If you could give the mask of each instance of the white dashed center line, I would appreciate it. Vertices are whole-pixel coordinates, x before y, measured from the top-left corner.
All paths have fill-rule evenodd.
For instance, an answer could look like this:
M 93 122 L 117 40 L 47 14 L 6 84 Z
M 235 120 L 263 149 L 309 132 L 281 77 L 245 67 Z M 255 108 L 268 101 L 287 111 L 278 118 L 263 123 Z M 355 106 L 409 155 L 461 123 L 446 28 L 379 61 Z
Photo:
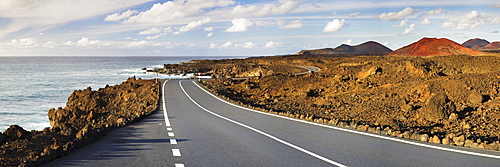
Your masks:
M 163 83 L 162 95 L 163 103 L 163 108 L 165 120 L 165 124 L 167 128 L 168 133 L 167 133 L 169 137 L 173 137 L 174 136 L 173 129 L 171 126 L 170 121 L 169 121 L 167 112 L 165 96 L 165 86 L 168 80 Z M 180 149 L 172 149 L 173 156 L 178 157 L 180 157 L 181 156 Z M 170 144 L 172 145 L 176 145 L 178 140 L 170 138 Z M 175 163 L 175 167 L 184 167 L 184 164 L 180 163 Z M 160 124 L 161 126 L 161 123 Z
M 181 156 L 181 154 L 179 149 L 172 149 L 173 156 Z

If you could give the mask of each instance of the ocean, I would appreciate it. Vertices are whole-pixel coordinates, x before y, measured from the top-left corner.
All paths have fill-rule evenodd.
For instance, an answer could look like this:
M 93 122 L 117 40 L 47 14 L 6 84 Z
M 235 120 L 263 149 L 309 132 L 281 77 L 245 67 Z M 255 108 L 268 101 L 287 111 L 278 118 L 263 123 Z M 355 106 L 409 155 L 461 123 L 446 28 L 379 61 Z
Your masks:
M 137 71 L 143 68 L 162 68 L 164 64 L 174 64 L 191 60 L 210 59 L 244 58 L 245 57 L 191 56 L 165 57 L 147 57 L 143 56 L 129 57 L 71 57 L 0 57 L 0 131 L 2 132 L 7 129 L 10 125 L 18 125 L 27 130 L 40 130 L 50 125 L 47 115 L 48 110 L 52 108 L 65 107 L 68 98 L 73 91 L 84 89 L 90 86 L 94 90 L 110 85 L 114 85 L 118 84 L 135 75 L 137 78 L 150 79 L 154 78 L 154 73 L 145 73 Z

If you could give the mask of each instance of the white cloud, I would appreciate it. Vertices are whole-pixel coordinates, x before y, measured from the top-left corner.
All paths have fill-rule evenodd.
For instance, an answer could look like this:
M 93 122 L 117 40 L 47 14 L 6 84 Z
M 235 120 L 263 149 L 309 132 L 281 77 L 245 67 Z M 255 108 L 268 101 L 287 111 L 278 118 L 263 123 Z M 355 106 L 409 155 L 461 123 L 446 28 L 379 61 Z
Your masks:
M 125 23 L 162 23 L 167 21 L 171 21 L 175 19 L 183 18 L 194 15 L 202 13 L 206 9 L 218 7 L 226 7 L 235 3 L 234 1 L 230 0 L 174 0 L 172 1 L 168 1 L 162 4 L 160 3 L 155 4 L 148 10 L 140 13 L 136 15 L 132 16 L 122 22 Z
M 244 44 L 243 42 L 242 48 L 245 48 L 250 49 L 256 47 L 256 44 L 252 42 L 245 42 Z
M 350 45 L 352 43 L 352 39 L 347 39 L 349 40 L 345 40 L 345 41 L 341 43 L 344 44 Z
M 141 41 L 133 41 L 128 43 L 123 46 L 126 48 L 139 48 L 143 47 L 150 46 L 151 43 L 148 41 L 143 40 Z
M 95 45 L 99 44 L 99 40 L 92 40 L 86 37 L 82 37 L 79 41 L 76 42 L 77 46 L 84 46 Z
M 302 28 L 303 26 L 302 22 L 300 21 L 302 20 L 295 20 L 290 22 L 282 20 L 277 20 L 277 24 L 278 24 L 280 29 L 291 29 Z
M 498 3 L 493 6 L 493 7 L 498 8 L 500 8 L 500 2 L 498 2 Z
M 443 13 L 447 13 L 448 11 L 441 9 L 443 8 L 440 8 L 433 10 L 423 13 L 422 15 L 437 15 Z
M 430 25 L 432 23 L 430 19 L 426 18 L 422 20 L 421 25 Z
M 216 49 L 219 48 L 219 45 L 215 43 L 210 43 L 210 47 L 208 48 L 212 49 Z
M 283 24 L 287 21 L 281 20 L 256 20 L 258 21 L 253 21 L 256 26 L 271 26 L 276 25 L 279 23 L 277 22 L 282 22 Z
M 267 48 L 271 48 L 276 47 L 283 44 L 281 43 L 283 42 L 278 42 L 270 41 L 268 42 L 262 47 Z
M 207 17 L 208 18 L 205 18 L 201 20 L 191 22 L 185 26 L 182 26 L 179 30 L 180 33 L 182 33 L 190 31 L 205 24 L 210 22 L 211 20 L 211 19 Z
M 204 28 L 204 31 L 213 31 L 214 30 L 213 27 L 208 27 Z
M 207 34 L 207 37 L 212 37 L 213 35 L 213 33 L 211 32 Z
M 395 21 L 401 19 L 418 11 L 417 9 L 414 9 L 410 7 L 408 7 L 398 12 L 383 13 L 378 16 L 378 19 L 382 20 L 386 20 Z
M 340 20 L 338 19 L 334 19 L 334 20 L 330 22 L 324 27 L 323 32 L 334 32 L 338 31 L 338 30 L 346 25 L 345 21 L 344 19 Z
M 163 31 L 159 28 L 155 27 L 153 28 L 152 28 L 139 32 L 140 35 L 144 35 L 155 34 L 162 32 Z
M 355 12 L 357 13 L 352 13 L 347 16 L 351 17 L 356 17 L 361 15 L 361 13 L 359 12 Z
M 36 47 L 38 46 L 37 39 L 35 38 L 25 38 L 21 39 L 13 39 L 6 45 L 12 46 L 18 48 L 31 48 Z
M 454 28 L 458 30 L 473 29 L 484 26 L 484 25 L 489 24 L 499 24 L 500 22 L 500 16 L 491 16 L 483 13 L 481 14 L 474 10 L 469 13 L 464 14 L 461 16 L 457 18 L 453 18 L 446 21 L 442 24 L 442 27 L 449 28 L 456 27 Z
M 65 42 L 64 45 L 71 46 L 91 47 L 93 46 L 98 47 L 106 46 L 110 46 L 112 44 L 109 42 L 101 41 L 97 40 L 93 40 L 87 37 L 82 37 L 81 39 L 76 42 L 70 41 Z
M 462 38 L 468 39 L 468 38 L 465 34 L 461 33 L 456 33 L 457 37 Z
M 231 21 L 233 25 L 224 31 L 227 32 L 240 32 L 247 31 L 249 27 L 253 25 L 253 22 L 244 18 L 239 18 L 241 19 L 234 19 Z
M 231 41 L 229 41 L 227 42 L 223 44 L 222 44 L 221 48 L 223 49 L 228 48 L 234 45 L 233 44 Z
M 139 11 L 133 10 L 127 10 L 127 11 L 120 14 L 121 13 L 115 13 L 107 16 L 104 20 L 107 21 L 118 21 L 128 18 L 132 15 L 139 13 Z
M 406 20 L 402 20 L 399 25 L 394 25 L 391 27 L 396 27 L 397 28 L 402 27 L 408 25 L 408 19 L 404 19 Z
M 160 33 L 162 34 L 158 34 L 153 36 L 149 36 L 144 39 L 150 40 L 153 39 L 159 39 L 157 38 L 167 35 L 164 33 Z
M 146 39 L 150 40 L 151 39 L 156 39 L 160 37 L 164 36 L 170 33 L 173 33 L 173 28 L 171 27 L 167 27 L 162 29 L 160 28 L 155 27 L 139 32 L 139 35 L 146 35 L 157 34 L 153 36 L 149 36 L 144 39 Z
M 289 0 L 277 0 L 281 3 L 279 4 L 271 4 L 271 3 L 259 5 L 248 5 L 246 6 L 238 5 L 232 9 L 233 10 L 229 13 L 233 16 L 240 17 L 249 15 L 254 16 L 262 16 L 277 15 L 286 14 L 296 9 L 297 9 L 299 3 L 295 1 Z
M 441 27 L 446 28 L 451 28 L 455 26 L 455 24 L 453 22 L 449 21 L 445 21 L 442 25 Z
M 413 32 L 415 28 L 415 24 L 411 24 L 409 28 L 406 28 L 402 34 L 403 35 L 407 35 Z
M 210 49 L 227 49 L 234 46 L 238 46 L 237 45 L 230 41 L 227 42 L 222 44 L 210 43 Z
M 126 0 L 114 1 L 92 0 L 87 0 L 83 1 L 79 0 L 2 0 L 0 3 L 0 18 L 4 18 L 11 21 L 3 24 L 2 29 L 0 29 L 0 38 L 15 32 L 22 30 L 29 30 L 23 33 L 38 33 L 42 31 L 60 26 L 72 21 L 85 19 L 98 16 L 147 2 L 152 0 Z

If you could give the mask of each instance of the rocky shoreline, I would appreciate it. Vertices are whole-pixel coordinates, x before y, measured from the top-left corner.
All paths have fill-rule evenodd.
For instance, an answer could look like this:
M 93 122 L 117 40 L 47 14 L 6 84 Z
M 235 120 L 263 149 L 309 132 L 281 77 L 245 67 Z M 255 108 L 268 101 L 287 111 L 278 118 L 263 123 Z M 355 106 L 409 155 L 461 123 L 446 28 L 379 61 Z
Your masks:
M 22 127 L 15 125 L 10 126 L 4 133 L 0 133 L 0 166 L 38 166 L 86 145 L 100 138 L 107 132 L 115 128 L 125 126 L 141 119 L 155 111 L 158 106 L 160 90 L 159 84 L 152 80 L 143 80 L 133 77 L 118 85 L 92 90 L 89 86 L 87 89 L 74 91 L 64 108 L 50 109 L 48 113 L 48 117 L 52 128 L 48 127 L 41 131 L 26 131 Z

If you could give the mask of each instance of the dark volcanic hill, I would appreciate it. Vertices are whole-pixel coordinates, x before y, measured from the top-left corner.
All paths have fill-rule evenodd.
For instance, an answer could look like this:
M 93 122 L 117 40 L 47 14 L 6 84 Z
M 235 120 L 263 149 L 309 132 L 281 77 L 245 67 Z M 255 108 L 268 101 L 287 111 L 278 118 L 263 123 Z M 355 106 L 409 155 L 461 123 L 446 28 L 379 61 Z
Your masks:
M 466 47 L 471 48 L 475 47 L 476 48 L 480 48 L 485 46 L 489 44 L 490 44 L 490 42 L 484 39 L 476 38 L 474 39 L 470 39 L 463 43 L 462 45 Z
M 330 48 L 321 49 L 309 50 L 303 50 L 296 54 L 298 55 L 309 54 L 353 54 L 374 53 L 385 53 L 392 52 L 392 50 L 381 44 L 377 42 L 372 41 L 368 41 L 359 45 L 354 46 L 346 45 L 348 44 L 343 44 L 334 49 Z
M 487 53 L 468 48 L 448 39 L 444 38 L 424 38 L 409 45 L 396 50 L 388 55 L 413 56 L 421 56 L 442 55 L 442 56 L 449 55 L 483 55 Z

